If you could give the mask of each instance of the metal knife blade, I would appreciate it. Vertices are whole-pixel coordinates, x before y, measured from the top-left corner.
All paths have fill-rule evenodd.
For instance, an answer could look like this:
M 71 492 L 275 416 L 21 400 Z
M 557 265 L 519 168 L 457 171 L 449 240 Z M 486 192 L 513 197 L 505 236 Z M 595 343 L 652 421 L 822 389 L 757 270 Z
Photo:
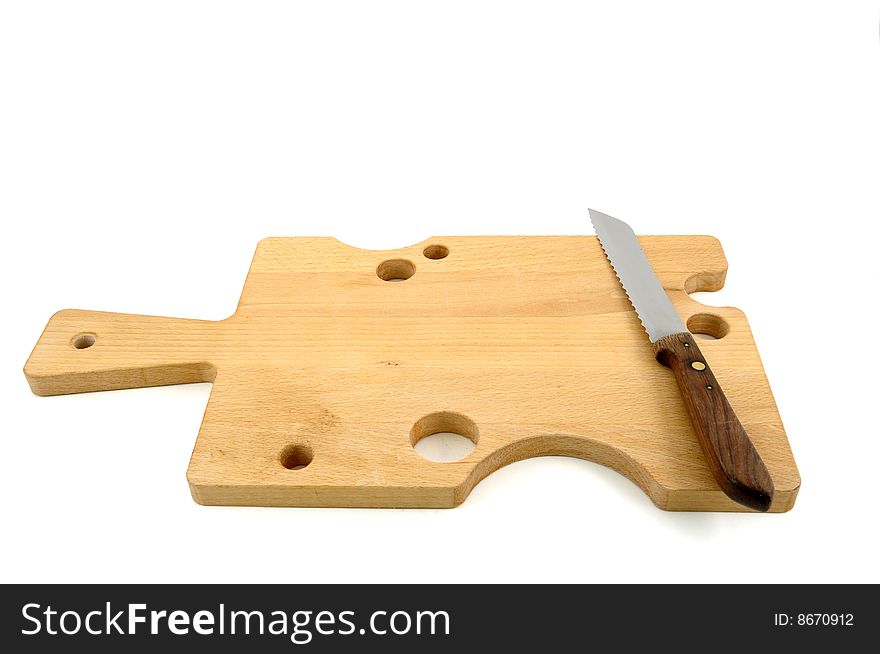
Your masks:
M 629 225 L 604 213 L 589 209 L 589 215 L 602 247 L 649 337 L 651 342 L 655 343 L 661 338 L 668 335 L 687 331 L 644 253 L 635 234 Z
M 649 337 L 658 361 L 672 370 L 691 421 L 711 472 L 722 491 L 736 502 L 759 511 L 769 511 L 774 495 L 774 484 L 767 468 L 727 399 L 692 335 L 688 332 L 644 254 L 632 229 L 626 223 L 590 208 L 589 213 L 601 245 Z

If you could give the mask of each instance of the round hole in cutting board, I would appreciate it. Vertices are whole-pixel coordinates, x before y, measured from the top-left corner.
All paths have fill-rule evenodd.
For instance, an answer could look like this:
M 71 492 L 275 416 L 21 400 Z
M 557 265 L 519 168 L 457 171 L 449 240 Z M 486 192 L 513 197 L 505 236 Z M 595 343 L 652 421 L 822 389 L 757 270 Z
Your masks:
M 478 430 L 474 422 L 462 414 L 449 411 L 442 411 L 429 414 L 420 419 L 414 424 L 410 434 L 411 443 L 417 453 L 425 459 L 436 462 L 449 462 L 458 461 L 469 455 L 474 449 L 478 441 Z
M 460 434 L 449 432 L 440 432 L 423 437 L 414 447 L 415 451 L 423 458 L 435 462 L 452 462 L 461 460 L 470 454 L 475 448 L 474 443 L 468 438 Z
M 415 273 L 415 266 L 411 261 L 404 259 L 390 259 L 379 264 L 375 272 L 381 280 L 392 282 L 399 282 L 404 281 L 412 277 Z
M 691 316 L 687 321 L 687 327 L 690 332 L 699 338 L 706 340 L 720 339 L 726 336 L 729 332 L 729 325 L 726 320 L 717 314 L 703 313 L 699 313 Z
M 299 470 L 304 468 L 312 462 L 313 454 L 311 448 L 305 445 L 295 444 L 286 447 L 282 450 L 279 458 L 282 466 L 290 470 Z
M 442 259 L 448 256 L 450 250 L 445 245 L 439 244 L 433 244 L 424 248 L 423 253 L 426 258 L 434 260 Z
M 79 350 L 86 349 L 92 346 L 96 343 L 96 335 L 92 333 L 79 333 L 72 339 L 71 343 L 74 348 Z

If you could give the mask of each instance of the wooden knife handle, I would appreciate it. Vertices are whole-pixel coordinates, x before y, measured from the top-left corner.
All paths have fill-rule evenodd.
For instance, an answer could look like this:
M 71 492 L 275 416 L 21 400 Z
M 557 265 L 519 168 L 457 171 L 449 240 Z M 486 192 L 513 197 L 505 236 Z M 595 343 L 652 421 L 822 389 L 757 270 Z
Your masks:
M 758 511 L 767 511 L 772 501 L 774 488 L 769 472 L 728 401 L 691 334 L 686 332 L 662 337 L 654 345 L 657 360 L 673 371 L 699 441 L 713 475 L 721 489 L 734 501 Z

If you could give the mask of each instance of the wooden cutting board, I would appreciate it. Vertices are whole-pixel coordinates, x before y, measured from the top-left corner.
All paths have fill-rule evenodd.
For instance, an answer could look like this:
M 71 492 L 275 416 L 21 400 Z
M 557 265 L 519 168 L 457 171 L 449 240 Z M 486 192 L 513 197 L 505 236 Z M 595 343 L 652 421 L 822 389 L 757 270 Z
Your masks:
M 576 456 L 612 467 L 642 488 L 658 507 L 669 510 L 746 510 L 721 493 L 708 470 L 671 371 L 656 362 L 649 341 L 594 236 L 526 237 L 440 237 L 394 251 L 360 250 L 330 238 L 268 238 L 259 243 L 235 315 L 219 322 L 73 310 L 60 311 L 51 318 L 24 369 L 34 394 L 47 395 L 209 381 L 214 385 L 187 472 L 193 498 L 201 504 L 372 507 L 451 507 L 461 503 L 480 480 L 506 464 L 538 455 Z M 791 510 L 801 481 L 745 315 L 737 309 L 708 307 L 689 299 L 688 292 L 718 290 L 728 267 L 719 241 L 709 236 L 640 237 L 645 252 L 690 331 L 718 337 L 699 344 L 774 479 L 776 492 L 771 512 Z M 424 459 L 412 447 L 421 437 L 446 430 L 466 435 L 477 447 L 461 461 L 439 463 Z M 595 498 L 565 498 L 588 506 Z

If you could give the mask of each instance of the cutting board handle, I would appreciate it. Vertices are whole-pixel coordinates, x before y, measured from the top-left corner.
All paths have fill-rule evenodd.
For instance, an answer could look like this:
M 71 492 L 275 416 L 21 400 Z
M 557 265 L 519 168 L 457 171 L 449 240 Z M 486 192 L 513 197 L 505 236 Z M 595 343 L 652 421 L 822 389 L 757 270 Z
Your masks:
M 37 396 L 212 381 L 215 375 L 215 367 L 209 362 L 212 343 L 217 341 L 216 322 L 77 310 L 62 310 L 51 317 L 23 370 L 33 391 Z
M 733 500 L 758 511 L 768 511 L 773 498 L 774 486 L 767 468 L 727 399 L 692 335 L 686 332 L 663 337 L 654 344 L 657 359 L 672 370 L 711 472 L 722 490 Z

